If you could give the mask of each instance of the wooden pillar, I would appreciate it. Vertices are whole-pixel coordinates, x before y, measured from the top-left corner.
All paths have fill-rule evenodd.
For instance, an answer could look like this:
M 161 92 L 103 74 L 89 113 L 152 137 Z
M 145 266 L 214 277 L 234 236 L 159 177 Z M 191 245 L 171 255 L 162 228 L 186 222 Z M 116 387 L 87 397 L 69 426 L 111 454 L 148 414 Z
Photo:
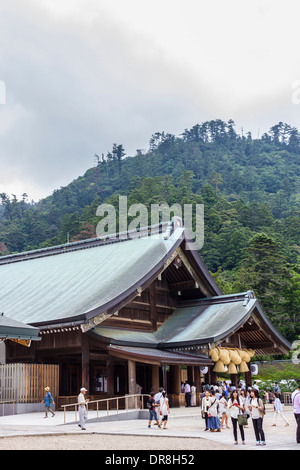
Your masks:
M 128 361 L 128 393 L 129 395 L 136 394 L 136 365 L 135 361 L 129 360 Z
M 171 387 L 170 392 L 168 389 L 168 395 L 170 402 L 170 406 L 173 407 L 180 407 L 181 403 L 180 404 L 181 398 L 181 366 L 179 365 L 174 365 L 170 366 L 170 373 Z
M 107 361 L 107 395 L 109 396 L 113 396 L 114 394 L 114 377 L 113 370 L 114 366 L 113 357 L 109 356 L 109 358 Z
M 199 406 L 200 406 L 201 402 L 201 398 L 200 398 L 202 391 L 201 380 L 200 367 L 198 366 L 194 366 L 194 382 L 196 389 L 196 405 Z
M 231 383 L 237 388 L 238 384 L 238 375 L 236 374 L 232 374 L 230 375 L 231 379 Z
M 162 364 L 162 371 L 163 379 L 163 383 L 162 385 L 164 390 L 167 390 L 167 376 L 166 365 L 164 364 Z
M 245 372 L 245 383 L 246 389 L 247 391 L 248 387 L 252 387 L 252 376 L 250 368 L 250 363 L 246 364 L 248 365 L 249 371 L 247 372 Z
M 191 385 L 194 381 L 193 370 L 193 366 L 187 366 L 187 371 L 188 383 Z
M 201 384 L 200 367 L 198 366 L 194 366 L 194 381 L 197 393 L 199 392 L 200 394 L 202 391 Z
M 152 390 L 156 393 L 158 392 L 159 388 L 159 366 L 157 365 L 152 365 Z
M 89 348 L 88 337 L 86 334 L 82 334 L 82 382 L 79 388 L 83 387 L 87 388 L 89 390 L 90 383 L 89 372 Z
M 157 316 L 156 297 L 156 281 L 154 281 L 150 286 L 150 319 L 152 326 L 153 330 L 156 331 L 157 329 Z
M 171 384 L 171 393 L 174 394 L 180 394 L 181 392 L 181 372 L 180 365 L 172 365 L 171 367 L 170 365 Z
M 212 366 L 210 369 L 210 385 L 214 383 L 217 383 L 217 372 L 214 372 Z

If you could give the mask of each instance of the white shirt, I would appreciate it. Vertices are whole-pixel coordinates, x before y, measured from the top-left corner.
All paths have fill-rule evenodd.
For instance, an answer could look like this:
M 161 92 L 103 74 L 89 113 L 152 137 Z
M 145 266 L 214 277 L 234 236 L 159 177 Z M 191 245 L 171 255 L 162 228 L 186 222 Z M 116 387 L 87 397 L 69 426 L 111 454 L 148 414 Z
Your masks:
M 206 396 L 204 396 L 202 400 L 202 404 L 201 405 L 202 411 L 207 412 L 208 410 L 209 405 L 210 407 L 210 397 L 206 398 Z
M 184 389 L 185 393 L 189 393 L 191 390 L 190 385 L 189 384 L 185 384 Z
M 245 409 L 245 413 L 250 414 L 250 412 L 248 408 L 248 401 L 247 397 L 245 397 L 241 395 L 239 398 L 241 406 L 243 406 L 244 404 Z
M 275 411 L 282 411 L 282 406 L 281 402 L 279 398 L 276 398 L 274 404 Z
M 78 403 L 83 406 L 84 405 L 86 404 L 86 400 L 84 394 L 82 393 L 81 392 L 78 396 Z
M 215 396 L 211 396 L 213 397 L 210 397 L 210 403 L 208 413 L 209 411 L 212 417 L 217 417 L 218 413 L 217 409 L 218 405 L 219 402 Z
M 168 398 L 166 397 L 161 397 L 160 402 L 160 410 L 163 416 L 165 416 L 169 414 L 168 408 L 167 403 L 168 405 Z
M 231 405 L 230 412 L 230 416 L 233 418 L 237 419 L 241 411 L 237 405 L 241 406 L 239 398 L 237 400 L 233 400 L 233 402 L 232 401 L 230 398 L 228 402 L 228 407 L 230 407 Z M 233 406 L 232 403 L 236 403 Z
M 225 412 L 226 412 L 227 402 L 225 398 L 226 397 L 222 397 L 219 401 L 219 413 L 222 414 Z
M 260 415 L 258 407 L 258 402 L 257 398 L 252 398 L 252 399 L 249 403 L 252 408 L 251 411 L 251 415 L 252 419 L 256 419 L 260 418 Z

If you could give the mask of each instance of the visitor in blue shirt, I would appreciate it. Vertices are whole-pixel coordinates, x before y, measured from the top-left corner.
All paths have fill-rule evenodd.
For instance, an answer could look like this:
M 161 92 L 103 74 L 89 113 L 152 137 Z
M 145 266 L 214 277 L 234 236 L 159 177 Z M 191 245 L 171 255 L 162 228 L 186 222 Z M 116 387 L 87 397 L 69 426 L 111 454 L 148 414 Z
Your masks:
M 45 414 L 44 418 L 47 418 L 48 416 L 48 412 L 51 412 L 53 418 L 55 415 L 55 414 L 50 407 L 51 403 L 55 403 L 53 398 L 50 392 L 50 388 L 46 386 L 45 391 L 46 393 L 44 398 L 42 402 L 40 402 L 45 404 Z

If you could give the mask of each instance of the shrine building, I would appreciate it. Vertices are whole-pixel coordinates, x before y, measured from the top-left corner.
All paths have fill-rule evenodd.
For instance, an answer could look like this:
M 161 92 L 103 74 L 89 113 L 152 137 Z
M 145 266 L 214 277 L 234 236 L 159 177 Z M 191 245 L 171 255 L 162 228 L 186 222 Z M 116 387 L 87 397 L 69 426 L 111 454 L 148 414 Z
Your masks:
M 212 277 L 181 223 L 181 219 L 174 219 L 171 226 L 161 225 L 138 230 L 125 237 L 123 233 L 116 237 L 91 239 L 43 249 L 0 257 L 0 315 L 10 320 L 12 326 L 25 328 L 25 339 L 35 335 L 30 344 L 7 339 L 12 332 L 2 337 L 6 345 L 6 363 L 56 364 L 59 368 L 58 397 L 69 397 L 77 395 L 81 386 L 87 387 L 89 395 L 95 398 L 119 396 L 136 393 L 137 384 L 142 387 L 142 394 L 163 386 L 167 391 L 173 407 L 182 404 L 181 382 L 187 379 L 195 384 L 199 393 L 201 381 L 216 382 L 218 373 L 227 369 L 233 382 L 237 381 L 238 373 L 243 373 L 247 384 L 251 383 L 250 361 L 253 355 L 270 355 L 287 354 L 292 346 L 272 325 L 252 291 L 225 296 Z

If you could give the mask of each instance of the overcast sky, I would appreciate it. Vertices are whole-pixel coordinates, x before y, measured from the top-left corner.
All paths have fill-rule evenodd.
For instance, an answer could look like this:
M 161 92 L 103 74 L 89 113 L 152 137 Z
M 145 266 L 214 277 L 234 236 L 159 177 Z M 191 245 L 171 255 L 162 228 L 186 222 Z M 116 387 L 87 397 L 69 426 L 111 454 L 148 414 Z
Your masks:
M 128 155 L 134 155 L 136 148 L 147 148 L 151 134 L 162 131 L 178 134 L 198 123 L 212 119 L 235 120 L 237 133 L 251 131 L 256 138 L 280 120 L 300 128 L 300 26 L 300 2 L 296 0 L 205 0 L 0 0 L 0 191 L 19 196 L 25 191 L 31 199 L 38 200 L 81 175 L 94 164 L 93 155 L 104 153 L 111 149 L 113 143 L 123 144 Z

